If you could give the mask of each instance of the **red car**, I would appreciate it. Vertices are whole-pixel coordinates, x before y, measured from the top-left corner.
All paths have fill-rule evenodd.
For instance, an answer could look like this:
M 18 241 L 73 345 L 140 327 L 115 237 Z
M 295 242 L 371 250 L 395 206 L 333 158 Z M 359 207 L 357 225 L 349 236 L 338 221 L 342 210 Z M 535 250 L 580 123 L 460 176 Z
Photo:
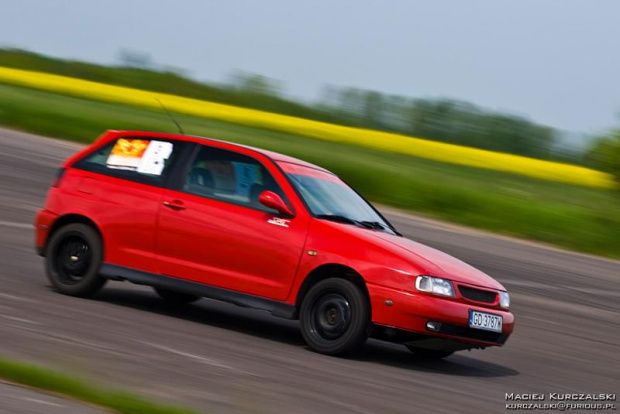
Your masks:
M 108 279 L 153 286 L 161 298 L 180 305 L 205 297 L 270 312 L 276 316 L 299 320 L 303 337 L 313 350 L 327 354 L 343 354 L 361 345 L 370 336 L 404 344 L 418 356 L 439 359 L 459 350 L 503 345 L 513 330 L 514 317 L 509 311 L 509 297 L 503 286 L 482 272 L 446 254 L 403 237 L 371 204 L 335 175 L 318 166 L 277 153 L 221 141 L 183 135 L 129 131 L 109 131 L 89 147 L 67 160 L 57 173 L 45 205 L 36 218 L 36 244 L 39 254 L 46 258 L 46 272 L 55 290 L 65 294 L 84 297 L 99 291 Z

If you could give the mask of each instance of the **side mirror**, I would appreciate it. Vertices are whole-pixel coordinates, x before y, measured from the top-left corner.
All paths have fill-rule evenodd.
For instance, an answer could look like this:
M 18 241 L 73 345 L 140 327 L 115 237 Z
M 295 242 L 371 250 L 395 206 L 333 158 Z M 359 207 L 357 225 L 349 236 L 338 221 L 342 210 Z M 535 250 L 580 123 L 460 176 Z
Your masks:
M 279 195 L 271 191 L 263 191 L 259 196 L 259 202 L 263 205 L 269 208 L 277 210 L 279 213 L 284 214 L 291 216 L 293 215 L 291 210 L 282 199 Z

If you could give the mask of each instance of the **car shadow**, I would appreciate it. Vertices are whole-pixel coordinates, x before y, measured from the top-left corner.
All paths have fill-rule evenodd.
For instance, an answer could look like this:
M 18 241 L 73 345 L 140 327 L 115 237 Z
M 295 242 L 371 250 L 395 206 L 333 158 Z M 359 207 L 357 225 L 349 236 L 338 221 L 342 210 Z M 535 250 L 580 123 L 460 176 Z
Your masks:
M 229 330 L 299 346 L 305 345 L 296 321 L 274 317 L 267 312 L 244 308 L 234 305 L 204 298 L 194 303 L 187 305 L 173 305 L 160 298 L 151 289 L 145 290 L 113 288 L 106 286 L 91 299 L 155 313 L 165 316 L 172 317 Z
M 480 357 L 485 351 L 474 350 L 470 352 L 462 351 L 444 359 L 438 360 L 432 360 L 417 358 L 402 345 L 370 339 L 362 349 L 347 359 L 369 362 L 378 364 L 423 372 L 455 376 L 476 377 L 485 378 L 515 376 L 520 374 L 515 369 L 469 356 L 480 352 Z
M 207 299 L 203 299 L 193 304 L 182 306 L 171 305 L 161 299 L 153 292 L 144 290 L 107 287 L 91 299 L 175 318 L 225 329 L 308 349 L 308 352 L 312 352 L 306 345 L 299 330 L 298 322 L 275 317 L 266 312 L 243 308 L 230 304 Z M 350 360 L 384 365 L 402 369 L 455 376 L 474 377 L 502 377 L 519 375 L 518 371 L 509 367 L 471 357 L 467 351 L 461 352 L 442 360 L 426 360 L 417 358 L 402 345 L 371 339 L 362 348 L 353 354 L 342 358 Z

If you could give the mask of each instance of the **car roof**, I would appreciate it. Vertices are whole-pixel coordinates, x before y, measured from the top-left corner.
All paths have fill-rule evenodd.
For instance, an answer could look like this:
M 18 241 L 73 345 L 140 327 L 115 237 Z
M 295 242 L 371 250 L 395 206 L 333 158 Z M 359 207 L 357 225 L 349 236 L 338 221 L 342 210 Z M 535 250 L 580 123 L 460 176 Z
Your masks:
M 109 130 L 106 134 L 112 134 L 118 136 L 152 136 L 162 138 L 177 139 L 185 141 L 189 141 L 199 143 L 202 141 L 212 141 L 226 144 L 228 146 L 248 149 L 261 154 L 277 162 L 284 162 L 315 169 L 332 174 L 332 172 L 324 168 L 300 159 L 279 153 L 251 146 L 224 140 L 206 137 L 191 135 L 187 135 L 149 131 L 123 130 L 124 131 L 114 130 Z

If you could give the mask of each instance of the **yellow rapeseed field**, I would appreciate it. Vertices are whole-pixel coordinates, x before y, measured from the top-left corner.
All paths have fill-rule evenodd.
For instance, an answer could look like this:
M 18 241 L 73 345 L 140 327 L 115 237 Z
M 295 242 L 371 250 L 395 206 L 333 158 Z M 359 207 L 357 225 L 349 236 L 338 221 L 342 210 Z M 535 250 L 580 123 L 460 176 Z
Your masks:
M 414 156 L 454 164 L 512 173 L 546 180 L 600 188 L 612 188 L 615 184 L 611 176 L 602 172 L 578 166 L 529 158 L 520 156 L 466 147 L 384 132 L 342 126 L 283 115 L 166 94 L 111 85 L 62 76 L 0 67 L 0 83 L 11 84 L 96 100 L 154 108 L 160 108 L 156 98 L 160 99 L 168 109 L 175 112 L 255 127 L 281 131 L 310 137 L 322 140 L 351 144 L 384 151 Z

